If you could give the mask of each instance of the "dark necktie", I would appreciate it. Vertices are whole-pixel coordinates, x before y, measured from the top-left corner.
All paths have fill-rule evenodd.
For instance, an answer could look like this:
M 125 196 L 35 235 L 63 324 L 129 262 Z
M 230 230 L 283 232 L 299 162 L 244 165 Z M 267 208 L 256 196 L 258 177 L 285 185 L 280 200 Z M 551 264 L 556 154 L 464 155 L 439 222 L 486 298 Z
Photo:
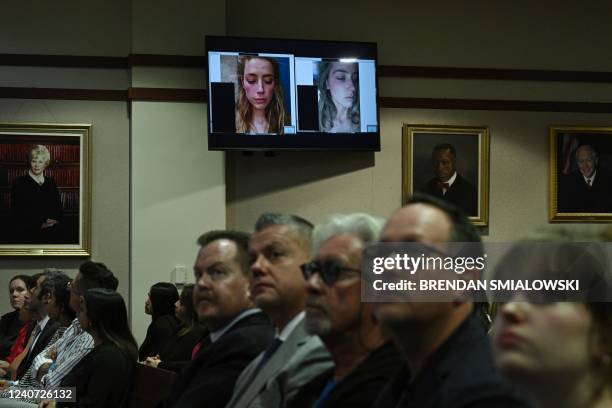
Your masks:
M 444 192 L 448 190 L 450 186 L 451 185 L 447 182 L 437 182 L 437 186 Z
M 591 178 L 586 178 L 586 180 L 588 187 L 591 187 L 592 186 L 591 182 L 592 184 Z
M 253 375 L 257 374 L 261 369 L 278 349 L 282 344 L 284 342 L 279 338 L 278 337 L 274 339 L 274 340 L 265 351 L 258 365 L 255 370 Z

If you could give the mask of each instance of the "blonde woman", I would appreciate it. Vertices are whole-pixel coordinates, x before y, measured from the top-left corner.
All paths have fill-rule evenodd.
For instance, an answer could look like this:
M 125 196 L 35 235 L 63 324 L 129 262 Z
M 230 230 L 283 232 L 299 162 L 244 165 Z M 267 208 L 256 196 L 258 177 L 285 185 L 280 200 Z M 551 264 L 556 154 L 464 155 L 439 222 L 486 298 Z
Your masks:
M 11 208 L 13 216 L 14 236 L 16 243 L 57 243 L 60 238 L 59 230 L 62 217 L 62 207 L 59 193 L 55 180 L 43 174 L 50 163 L 50 154 L 48 148 L 42 145 L 34 145 L 29 152 L 29 169 L 26 175 L 16 178 L 13 183 L 11 193 Z

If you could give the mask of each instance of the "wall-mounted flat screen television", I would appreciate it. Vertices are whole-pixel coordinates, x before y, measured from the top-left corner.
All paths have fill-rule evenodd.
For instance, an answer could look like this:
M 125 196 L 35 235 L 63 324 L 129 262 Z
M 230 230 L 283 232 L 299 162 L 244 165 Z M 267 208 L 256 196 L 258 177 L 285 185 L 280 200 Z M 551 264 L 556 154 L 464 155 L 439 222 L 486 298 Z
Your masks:
M 210 150 L 273 150 L 296 149 L 325 150 L 380 150 L 379 117 L 377 83 L 377 48 L 376 43 L 247 38 L 206 36 L 206 47 L 208 66 L 208 142 Z

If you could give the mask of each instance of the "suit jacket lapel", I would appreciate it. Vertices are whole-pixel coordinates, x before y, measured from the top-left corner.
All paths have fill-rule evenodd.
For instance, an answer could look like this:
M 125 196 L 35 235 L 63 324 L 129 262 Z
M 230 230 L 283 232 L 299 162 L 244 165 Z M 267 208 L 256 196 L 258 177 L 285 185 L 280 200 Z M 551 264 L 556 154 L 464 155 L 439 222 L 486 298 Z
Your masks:
M 245 392 L 239 402 L 238 406 L 247 406 L 256 397 L 267 382 L 276 375 L 291 358 L 299 347 L 306 342 L 308 335 L 305 330 L 304 325 L 304 320 L 302 320 L 291 333 L 287 339 L 272 356 L 262 368 L 255 374 L 255 378 L 252 378 L 254 370 L 264 354 L 260 354 L 248 367 L 250 371 L 246 387 Z

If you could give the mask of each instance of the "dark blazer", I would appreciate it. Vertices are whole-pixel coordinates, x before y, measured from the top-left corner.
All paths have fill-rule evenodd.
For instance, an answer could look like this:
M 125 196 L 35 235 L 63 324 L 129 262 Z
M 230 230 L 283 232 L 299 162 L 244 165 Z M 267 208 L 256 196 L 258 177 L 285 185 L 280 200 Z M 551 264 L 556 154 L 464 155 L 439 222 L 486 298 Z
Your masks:
M 176 336 L 180 328 L 180 321 L 173 315 L 163 315 L 152 321 L 147 330 L 146 336 L 139 350 L 139 360 L 143 361 L 148 357 L 160 354 Z
M 464 211 L 469 216 L 477 216 L 478 200 L 478 195 L 475 187 L 460 175 L 457 173 L 456 179 L 445 194 L 443 196 L 443 190 L 437 186 L 438 180 L 435 178 L 430 179 L 419 191 L 442 199 L 450 202 L 456 205 Z
M 92 349 L 61 381 L 61 387 L 76 387 L 76 403 L 65 403 L 58 405 L 76 408 L 82 407 L 93 408 L 119 408 L 126 407 L 132 379 L 132 375 L 136 362 L 114 344 L 110 342 L 105 342 Z
M 11 348 L 16 339 L 23 324 L 18 317 L 18 312 L 16 309 L 15 311 L 5 314 L 0 319 L 0 360 L 5 360 L 10 353 Z
M 512 386 L 501 378 L 494 368 L 489 340 L 482 324 L 476 314 L 472 313 L 451 336 L 438 349 L 427 361 L 417 377 L 411 380 L 406 367 L 401 370 L 374 403 L 374 407 L 464 408 L 526 408 L 530 406 L 516 392 Z
M 595 179 L 589 188 L 582 175 L 578 170 L 560 179 L 558 206 L 558 212 L 565 212 L 596 213 L 612 212 L 612 177 L 609 172 L 602 169 L 598 169 Z
M 44 350 L 59 327 L 59 323 L 51 319 L 50 319 L 45 326 L 40 335 L 33 348 L 29 350 L 28 354 L 26 356 L 22 361 L 19 366 L 17 370 L 16 377 L 19 380 L 25 373 L 30 366 L 35 357 Z M 33 335 L 34 331 L 30 334 Z M 34 328 L 36 327 L 34 324 Z
M 386 385 L 402 366 L 402 360 L 400 354 L 391 342 L 387 343 L 371 352 L 365 360 L 352 372 L 342 380 L 336 384 L 320 407 L 327 408 L 370 408 L 378 396 Z M 313 408 L 326 384 L 333 376 L 334 369 L 331 368 L 318 376 L 300 390 L 292 402 L 292 408 Z
M 170 341 L 165 348 L 160 354 L 161 361 L 157 368 L 165 369 L 170 371 L 179 372 L 183 369 L 190 363 L 194 347 L 203 337 L 208 335 L 206 328 L 200 325 L 196 325 L 191 330 L 191 331 L 179 337 L 178 334 L 173 338 Z
M 209 408 L 223 408 L 230 400 L 235 382 L 242 371 L 257 355 L 267 348 L 274 335 L 274 329 L 269 320 L 263 313 L 259 312 L 243 318 L 235 324 L 214 343 L 204 344 L 196 357 L 176 378 L 166 399 L 160 406 L 165 407 L 188 408 L 205 406 Z

